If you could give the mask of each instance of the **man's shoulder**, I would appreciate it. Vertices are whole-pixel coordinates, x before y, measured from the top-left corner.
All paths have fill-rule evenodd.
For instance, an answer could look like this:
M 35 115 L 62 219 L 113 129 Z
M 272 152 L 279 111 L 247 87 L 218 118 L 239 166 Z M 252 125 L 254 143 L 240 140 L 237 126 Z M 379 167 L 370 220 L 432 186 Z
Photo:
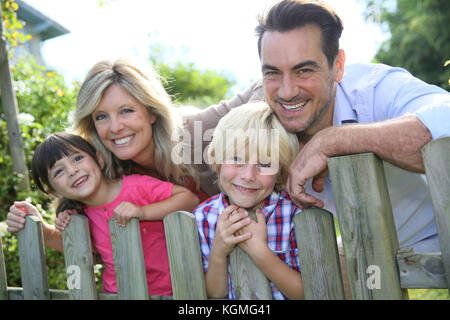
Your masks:
M 346 65 L 342 82 L 347 85 L 353 85 L 366 86 L 368 85 L 373 86 L 386 77 L 389 73 L 397 73 L 397 72 L 409 75 L 411 74 L 408 71 L 402 68 L 389 66 L 389 65 L 377 63 L 356 63 L 354 64 Z

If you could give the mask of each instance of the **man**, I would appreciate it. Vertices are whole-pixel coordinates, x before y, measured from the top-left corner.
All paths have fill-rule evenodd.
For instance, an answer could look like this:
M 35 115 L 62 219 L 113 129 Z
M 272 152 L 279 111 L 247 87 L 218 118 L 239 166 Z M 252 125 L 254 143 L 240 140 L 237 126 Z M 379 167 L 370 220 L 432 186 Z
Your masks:
M 394 215 L 400 247 L 413 247 L 417 253 L 440 251 L 434 217 L 425 179 L 419 174 L 425 172 L 420 149 L 432 139 L 450 135 L 450 95 L 443 89 L 427 84 L 412 76 L 405 70 L 382 65 L 366 64 L 347 66 L 344 74 L 345 55 L 343 50 L 339 50 L 339 41 L 343 28 L 341 20 L 334 11 L 323 3 L 298 0 L 285 0 L 278 3 L 264 16 L 260 17 L 260 23 L 256 30 L 259 37 L 258 46 L 262 68 L 265 98 L 287 130 L 297 134 L 301 149 L 292 166 L 287 186 L 293 200 L 299 207 L 319 206 L 335 212 L 330 182 L 327 178 L 327 158 L 340 155 L 373 152 L 385 161 L 385 169 Z M 308 179 L 312 179 L 312 186 L 305 186 Z

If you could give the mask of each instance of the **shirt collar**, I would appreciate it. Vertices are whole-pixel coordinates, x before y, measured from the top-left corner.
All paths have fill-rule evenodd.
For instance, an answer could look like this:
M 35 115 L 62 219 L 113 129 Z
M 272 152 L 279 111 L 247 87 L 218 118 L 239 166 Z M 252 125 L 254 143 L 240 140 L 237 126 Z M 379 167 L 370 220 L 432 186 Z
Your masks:
M 352 107 L 344 92 L 339 83 L 336 92 L 336 96 L 335 101 L 333 119 L 333 126 L 340 126 L 344 124 L 353 123 L 358 123 L 357 116 L 355 111 Z
M 264 200 L 264 202 L 263 206 L 260 210 L 264 213 L 266 221 L 267 224 L 267 222 L 276 209 L 282 193 L 278 193 L 274 191 Z M 220 198 L 219 200 L 221 204 L 222 207 L 219 212 L 223 212 L 221 211 L 230 205 L 229 204 L 227 197 L 222 193 L 220 194 Z

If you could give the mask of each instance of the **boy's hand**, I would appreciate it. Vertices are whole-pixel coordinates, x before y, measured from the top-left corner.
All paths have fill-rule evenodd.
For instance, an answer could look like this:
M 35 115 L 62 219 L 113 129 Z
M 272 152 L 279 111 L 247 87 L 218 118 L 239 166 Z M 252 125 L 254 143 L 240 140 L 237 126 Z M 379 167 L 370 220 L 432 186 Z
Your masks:
M 63 231 L 66 229 L 70 221 L 70 215 L 73 214 L 77 214 L 77 211 L 75 210 L 64 210 L 66 211 L 59 212 L 57 215 L 57 217 L 54 222 L 56 229 L 57 229 L 62 232 Z
M 34 215 L 38 217 L 42 221 L 43 221 L 42 217 L 39 212 L 37 208 L 28 202 L 24 201 L 15 201 L 13 205 L 11 206 L 7 215 L 6 223 L 8 227 L 7 226 L 7 231 L 15 233 L 23 229 L 26 221 L 25 218 L 26 215 Z
M 135 205 L 129 202 L 123 201 L 125 202 L 120 203 L 114 210 L 114 216 L 116 220 L 118 225 L 122 227 L 125 227 L 128 222 L 131 218 L 136 218 L 140 219 L 142 218 L 144 213 L 143 212 L 141 208 L 141 207 Z
M 265 218 L 265 214 L 258 210 L 256 212 L 256 217 L 257 221 L 251 220 L 251 223 L 237 231 L 235 235 L 240 235 L 244 233 L 251 233 L 251 238 L 243 242 L 239 243 L 239 247 L 249 254 L 250 256 L 255 253 L 262 248 L 267 247 L 267 228 Z
M 226 258 L 237 243 L 248 240 L 251 236 L 251 234 L 247 232 L 243 232 L 237 235 L 237 231 L 249 224 L 251 221 L 247 211 L 234 205 L 230 205 L 229 207 L 225 208 L 218 218 L 212 250 L 211 255 L 215 254 L 219 255 L 223 258 Z

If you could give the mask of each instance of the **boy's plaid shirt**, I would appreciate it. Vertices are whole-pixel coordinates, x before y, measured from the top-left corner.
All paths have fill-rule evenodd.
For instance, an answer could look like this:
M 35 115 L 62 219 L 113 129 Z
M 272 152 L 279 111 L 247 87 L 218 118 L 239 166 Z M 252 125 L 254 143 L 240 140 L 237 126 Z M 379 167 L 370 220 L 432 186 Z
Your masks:
M 265 199 L 262 210 L 266 216 L 268 247 L 283 261 L 290 267 L 300 273 L 300 265 L 294 227 L 293 217 L 302 210 L 293 204 L 287 192 L 284 191 L 280 193 L 273 192 L 269 197 Z M 203 266 L 205 273 L 208 267 L 210 254 L 214 238 L 218 216 L 229 204 L 222 193 L 221 193 L 210 198 L 198 206 L 193 213 L 196 218 L 202 255 Z M 235 299 L 233 286 L 231 278 L 231 274 L 230 263 L 228 266 L 229 299 Z M 281 300 L 286 299 L 282 293 L 271 283 L 273 299 Z

